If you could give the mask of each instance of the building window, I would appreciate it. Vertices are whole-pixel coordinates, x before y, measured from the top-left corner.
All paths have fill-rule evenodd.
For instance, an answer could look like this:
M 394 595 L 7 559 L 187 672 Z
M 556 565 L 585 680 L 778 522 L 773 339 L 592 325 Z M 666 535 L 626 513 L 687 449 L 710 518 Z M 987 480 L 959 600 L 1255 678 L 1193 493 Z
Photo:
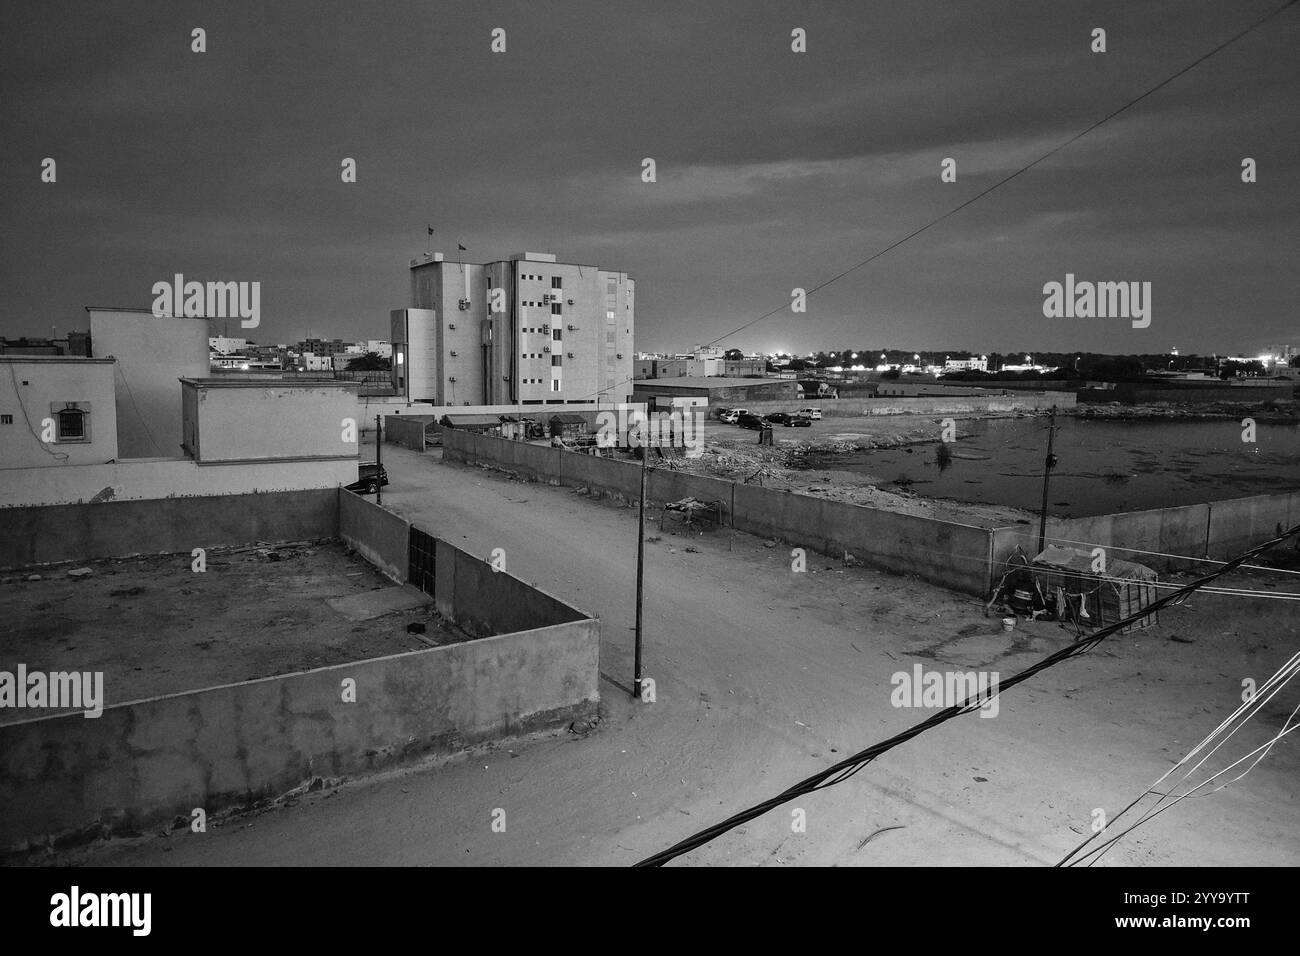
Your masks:
M 558 276 L 551 277 L 551 287 L 554 289 L 562 289 L 562 278 Z
M 0 414 L 0 425 L 13 425 L 13 414 Z
M 557 315 L 561 314 L 561 307 L 560 303 L 553 303 L 551 306 L 551 312 L 553 315 Z
M 558 327 L 552 331 L 553 341 L 561 341 L 562 335 L 561 331 Z
M 561 381 L 558 379 L 554 379 L 552 382 L 552 391 L 557 392 L 561 391 Z
M 560 366 L 562 365 L 562 357 L 557 355 L 556 356 L 552 356 L 551 363 L 553 367 Z
M 57 436 L 57 441 L 86 441 L 88 438 L 84 411 L 77 409 L 64 409 L 56 414 Z

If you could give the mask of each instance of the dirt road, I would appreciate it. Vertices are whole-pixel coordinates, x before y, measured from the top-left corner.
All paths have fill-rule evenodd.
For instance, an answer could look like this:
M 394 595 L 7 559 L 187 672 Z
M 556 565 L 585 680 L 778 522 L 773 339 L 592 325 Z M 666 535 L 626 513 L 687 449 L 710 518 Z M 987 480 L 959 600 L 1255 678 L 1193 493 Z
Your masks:
M 567 489 L 513 482 L 486 470 L 443 464 L 432 455 L 384 449 L 392 480 L 384 503 L 475 554 L 505 548 L 508 571 L 602 617 L 603 724 L 587 738 L 564 734 L 468 755 L 433 769 L 399 771 L 294 801 L 293 806 L 233 821 L 202 836 L 186 832 L 94 849 L 87 859 L 99 864 L 631 864 L 865 746 L 923 720 L 930 711 L 891 706 L 891 675 L 914 668 L 986 667 L 1007 675 L 1071 640 L 1057 625 L 1030 625 L 1006 635 L 972 598 L 810 554 L 807 573 L 792 572 L 789 548 L 725 532 L 687 539 L 667 534 L 647 546 L 646 673 L 657 681 L 657 703 L 636 704 L 620 686 L 631 679 L 636 511 L 591 501 Z M 966 715 L 887 754 L 846 783 L 780 808 L 678 861 L 695 865 L 1051 864 L 1087 833 L 1096 807 L 1113 810 L 1129 802 L 1237 705 L 1242 675 L 1262 680 L 1296 649 L 1300 625 L 1294 604 L 1276 601 L 1246 605 L 1200 597 L 1153 629 L 1115 640 L 1005 693 L 995 719 Z M 1211 798 L 1187 800 L 1117 846 L 1107 864 L 1297 864 L 1297 749 L 1288 738 L 1244 781 Z M 794 808 L 806 812 L 806 833 L 792 829 Z M 505 833 L 491 826 L 497 809 L 505 810 Z M 1252 740 L 1278 730 L 1259 721 Z

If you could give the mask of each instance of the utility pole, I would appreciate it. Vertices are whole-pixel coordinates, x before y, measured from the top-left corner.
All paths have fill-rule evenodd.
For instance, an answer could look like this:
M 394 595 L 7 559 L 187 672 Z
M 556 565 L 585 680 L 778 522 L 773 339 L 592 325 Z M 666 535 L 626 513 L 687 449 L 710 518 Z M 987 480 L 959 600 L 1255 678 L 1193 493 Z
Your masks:
M 648 452 L 646 440 L 649 430 L 642 421 L 639 431 L 639 441 L 642 463 L 640 481 L 640 496 L 638 532 L 635 632 L 634 667 L 634 696 L 640 699 L 642 678 L 643 614 L 644 540 L 645 509 L 647 484 Z
M 1047 516 L 1050 474 L 1057 461 L 1056 457 L 1053 453 L 1054 437 L 1056 426 L 1055 422 L 1056 406 L 1052 405 L 1050 413 L 1048 444 L 1044 470 L 1040 517 L 1040 523 L 1038 545 L 1038 553 L 1043 552 L 1045 545 L 1045 532 Z
M 381 506 L 382 502 L 383 473 L 382 462 L 382 429 L 381 416 L 376 413 L 376 479 L 376 504 Z

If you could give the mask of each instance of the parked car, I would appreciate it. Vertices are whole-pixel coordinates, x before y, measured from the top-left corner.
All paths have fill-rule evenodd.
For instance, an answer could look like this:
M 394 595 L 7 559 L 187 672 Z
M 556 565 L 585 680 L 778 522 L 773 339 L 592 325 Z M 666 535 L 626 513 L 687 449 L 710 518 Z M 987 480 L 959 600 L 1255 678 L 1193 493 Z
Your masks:
M 719 419 L 725 423 L 730 424 L 735 424 L 742 415 L 748 414 L 748 410 L 743 408 L 725 408 L 719 412 Z
M 385 470 L 382 465 L 372 462 L 363 462 L 358 464 L 358 480 L 345 486 L 348 490 L 363 494 L 375 494 L 381 486 L 386 486 L 390 483 Z
M 766 424 L 763 419 L 753 414 L 745 413 L 738 416 L 737 423 L 739 427 L 758 430 L 764 428 Z
M 799 408 L 796 412 L 796 416 L 802 417 L 811 420 L 822 420 L 823 417 L 821 408 L 816 407 Z
M 771 424 L 777 424 L 789 427 L 811 427 L 811 422 L 809 419 L 793 414 L 781 412 L 778 412 L 767 415 L 765 420 Z

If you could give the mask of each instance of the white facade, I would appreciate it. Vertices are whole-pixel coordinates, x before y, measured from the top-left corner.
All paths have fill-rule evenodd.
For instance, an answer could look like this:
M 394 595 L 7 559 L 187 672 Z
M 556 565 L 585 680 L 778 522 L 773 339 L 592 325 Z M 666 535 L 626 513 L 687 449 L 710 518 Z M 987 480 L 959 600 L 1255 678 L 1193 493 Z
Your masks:
M 411 399 L 442 405 L 599 403 L 628 400 L 632 390 L 634 282 L 628 275 L 579 264 L 557 262 L 553 254 L 521 253 L 510 259 L 483 264 L 448 262 L 438 253 L 411 262 L 413 308 L 393 312 L 393 379 L 399 393 Z
M 980 358 L 960 359 L 956 360 L 952 359 L 945 360 L 944 371 L 956 371 L 971 370 L 987 372 L 987 357 L 978 357 Z
M 294 459 L 327 459 L 358 456 L 360 425 L 357 421 L 357 385 L 350 382 L 297 382 L 208 379 L 182 379 L 182 413 L 184 442 L 187 455 L 200 464 L 243 461 L 252 462 Z
M 247 339 L 223 336 L 210 336 L 208 340 L 209 350 L 223 355 L 242 352 L 246 349 L 249 343 Z
M 118 457 L 118 443 L 113 360 L 80 357 L 0 355 L 0 469 L 60 467 L 111 462 Z
M 121 458 L 180 457 L 182 453 L 180 377 L 205 377 L 209 372 L 208 319 L 187 317 L 154 317 L 150 310 L 88 308 L 92 348 L 96 358 L 116 358 L 115 396 L 119 453 Z

